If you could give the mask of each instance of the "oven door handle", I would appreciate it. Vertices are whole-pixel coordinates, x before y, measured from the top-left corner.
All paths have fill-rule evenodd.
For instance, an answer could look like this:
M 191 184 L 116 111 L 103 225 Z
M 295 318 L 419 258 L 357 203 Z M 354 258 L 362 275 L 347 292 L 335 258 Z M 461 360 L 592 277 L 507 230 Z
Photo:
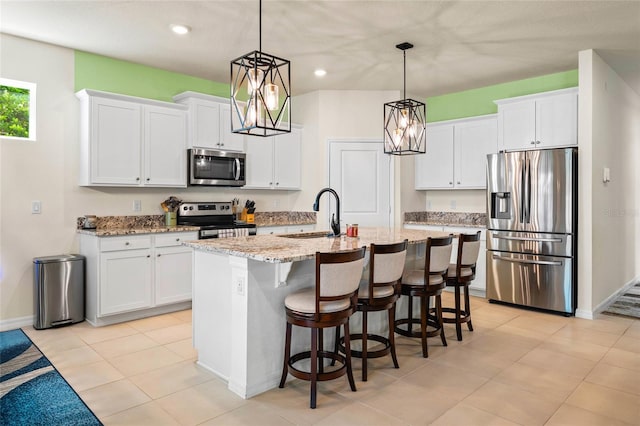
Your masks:
M 241 170 L 241 164 L 239 159 L 237 158 L 235 158 L 234 165 L 233 174 L 234 172 L 234 178 L 236 181 L 240 180 Z
M 530 264 L 536 265 L 557 266 L 562 266 L 564 262 L 560 261 L 547 261 L 537 260 L 519 259 L 515 259 L 507 257 L 500 256 L 494 254 L 493 257 L 494 260 L 500 260 L 509 262 L 513 263 Z

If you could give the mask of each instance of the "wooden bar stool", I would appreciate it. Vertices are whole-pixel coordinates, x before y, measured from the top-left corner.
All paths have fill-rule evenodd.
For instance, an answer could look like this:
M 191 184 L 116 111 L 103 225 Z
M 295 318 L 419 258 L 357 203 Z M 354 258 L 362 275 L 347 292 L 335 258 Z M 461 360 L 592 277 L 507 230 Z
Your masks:
M 283 371 L 279 387 L 283 389 L 288 372 L 298 379 L 311 381 L 310 408 L 316 408 L 317 381 L 331 380 L 346 374 L 352 391 L 356 391 L 351 365 L 351 356 L 349 334 L 349 318 L 356 311 L 357 293 L 363 270 L 366 246 L 354 251 L 333 253 L 316 253 L 315 288 L 309 288 L 290 294 L 285 298 L 286 320 L 286 329 Z M 345 330 L 345 356 L 338 353 L 324 351 L 322 343 L 322 329 L 329 327 L 338 327 L 342 325 Z M 292 325 L 311 328 L 311 350 L 291 355 L 291 343 Z M 337 369 L 324 373 L 323 363 L 324 357 L 343 364 Z M 294 364 L 304 359 L 310 359 L 309 373 L 296 368 Z
M 442 319 L 442 311 L 441 294 L 446 284 L 446 277 L 451 255 L 452 243 L 452 236 L 438 238 L 428 238 L 426 245 L 425 262 L 424 269 L 407 271 L 402 277 L 401 294 L 409 297 L 407 318 L 395 320 L 395 332 L 404 336 L 421 338 L 423 357 L 428 358 L 427 337 L 440 335 L 443 346 L 447 346 Z M 420 297 L 420 318 L 413 318 L 413 297 Z M 434 309 L 428 309 L 432 295 L 435 299 L 435 305 Z M 420 331 L 412 331 L 412 324 L 420 324 Z M 407 325 L 406 329 L 402 328 L 403 323 Z
M 457 263 L 449 266 L 446 284 L 449 287 L 454 287 L 455 301 L 455 308 L 443 308 L 443 313 L 453 314 L 453 317 L 449 316 L 443 316 L 444 323 L 452 323 L 456 324 L 457 341 L 462 341 L 462 324 L 467 323 L 468 330 L 473 331 L 469 299 L 469 285 L 475 278 L 476 265 L 480 246 L 480 231 L 474 234 L 460 234 L 458 237 L 458 244 Z M 464 310 L 461 306 L 461 289 L 464 289 Z
M 380 357 L 390 354 L 395 368 L 399 368 L 395 348 L 394 330 L 396 302 L 399 297 L 401 279 L 404 269 L 408 240 L 399 243 L 379 245 L 371 244 L 369 252 L 370 259 L 368 280 L 361 280 L 359 289 L 356 310 L 362 312 L 362 332 L 349 336 L 351 341 L 362 340 L 362 351 L 351 350 L 352 356 L 362 358 L 362 380 L 367 382 L 367 359 Z M 368 333 L 368 312 L 384 311 L 388 311 L 388 318 L 389 330 L 388 337 Z M 340 338 L 340 329 L 336 327 L 336 347 L 345 353 L 344 338 Z M 372 351 L 368 351 L 368 339 L 384 344 L 383 348 Z

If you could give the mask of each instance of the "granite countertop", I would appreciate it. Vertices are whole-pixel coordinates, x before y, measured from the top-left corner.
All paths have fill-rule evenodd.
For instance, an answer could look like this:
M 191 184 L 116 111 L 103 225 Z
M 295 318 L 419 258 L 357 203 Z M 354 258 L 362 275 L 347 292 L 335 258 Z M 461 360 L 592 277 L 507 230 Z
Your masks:
M 333 252 L 346 251 L 376 243 L 380 244 L 398 242 L 408 238 L 410 244 L 425 242 L 428 237 L 437 237 L 449 235 L 443 232 L 402 229 L 376 228 L 364 228 L 360 227 L 358 238 L 354 238 L 342 236 L 338 238 L 329 238 L 325 236 L 312 238 L 328 231 L 291 234 L 300 237 L 309 236 L 309 238 L 289 238 L 284 236 L 266 235 L 220 239 L 212 239 L 186 242 L 182 244 L 198 250 L 214 253 L 226 254 L 271 263 L 278 263 L 298 261 L 315 258 L 315 252 Z
M 485 213 L 444 212 L 424 211 L 420 212 L 406 212 L 404 215 L 404 224 L 431 225 L 465 227 L 486 228 L 487 220 Z
M 77 218 L 77 232 L 82 234 L 98 236 L 115 236 L 139 234 L 176 232 L 194 232 L 199 230 L 199 227 L 189 226 L 165 226 L 165 215 L 141 215 L 137 216 L 105 216 L 97 217 L 97 226 L 93 229 L 84 229 L 85 218 L 81 217 Z

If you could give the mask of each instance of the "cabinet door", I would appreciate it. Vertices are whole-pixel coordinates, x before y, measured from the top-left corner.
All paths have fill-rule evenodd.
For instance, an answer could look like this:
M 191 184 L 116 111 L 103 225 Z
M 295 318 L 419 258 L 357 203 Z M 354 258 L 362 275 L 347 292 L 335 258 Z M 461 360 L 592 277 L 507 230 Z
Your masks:
M 244 145 L 245 141 L 244 135 L 231 132 L 231 110 L 229 104 L 220 104 L 220 149 L 232 151 L 244 151 L 245 149 Z
M 129 250 L 100 253 L 100 287 L 99 316 L 125 312 L 152 306 L 152 265 L 151 252 L 148 248 L 140 250 Z
M 462 189 L 481 189 L 486 187 L 486 155 L 497 152 L 497 122 L 496 118 L 488 118 L 480 120 L 457 124 L 455 125 L 454 134 L 454 167 L 455 187 Z
M 537 143 L 536 147 L 541 148 L 560 146 L 573 145 L 577 144 L 577 114 L 578 104 L 577 93 L 569 93 L 540 99 L 536 101 L 536 139 Z
M 274 140 L 274 180 L 273 187 L 276 189 L 300 189 L 301 185 L 301 130 L 292 128 L 290 133 L 276 136 Z
M 245 188 L 271 188 L 273 184 L 273 137 L 264 138 L 262 137 L 248 137 L 246 141 L 246 183 Z
M 141 184 L 141 108 L 139 104 L 118 100 L 93 98 L 91 102 L 90 123 L 90 180 L 92 184 L 127 185 L 136 185 Z
M 500 149 L 509 150 L 515 150 L 535 148 L 536 133 L 535 122 L 536 105 L 534 100 L 526 100 L 528 101 L 516 102 L 500 105 L 498 106 L 498 136 Z
M 191 300 L 192 292 L 192 250 L 186 247 L 176 246 L 174 247 L 164 247 L 155 249 L 155 304 L 159 305 Z
M 415 189 L 448 189 L 453 188 L 453 155 L 454 129 L 453 125 L 427 126 L 426 154 L 415 155 Z
M 186 187 L 186 111 L 154 106 L 144 106 L 144 131 L 145 175 L 143 183 L 147 186 L 178 187 Z
M 196 99 L 190 105 L 190 146 L 199 148 L 220 149 L 220 104 L 216 102 L 205 101 Z
M 261 227 L 257 227 L 256 231 L 257 235 L 269 235 L 286 234 L 288 228 L 285 226 L 259 226 Z

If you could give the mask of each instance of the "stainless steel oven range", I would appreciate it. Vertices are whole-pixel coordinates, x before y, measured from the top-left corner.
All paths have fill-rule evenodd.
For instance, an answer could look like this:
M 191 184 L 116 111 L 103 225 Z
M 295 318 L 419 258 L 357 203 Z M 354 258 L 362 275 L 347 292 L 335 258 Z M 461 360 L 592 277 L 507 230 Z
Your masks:
M 232 212 L 232 202 L 185 202 L 180 204 L 178 210 L 177 225 L 183 225 L 196 226 L 200 227 L 199 235 L 199 239 L 223 238 L 243 236 L 256 235 L 256 225 L 235 220 L 235 216 Z

